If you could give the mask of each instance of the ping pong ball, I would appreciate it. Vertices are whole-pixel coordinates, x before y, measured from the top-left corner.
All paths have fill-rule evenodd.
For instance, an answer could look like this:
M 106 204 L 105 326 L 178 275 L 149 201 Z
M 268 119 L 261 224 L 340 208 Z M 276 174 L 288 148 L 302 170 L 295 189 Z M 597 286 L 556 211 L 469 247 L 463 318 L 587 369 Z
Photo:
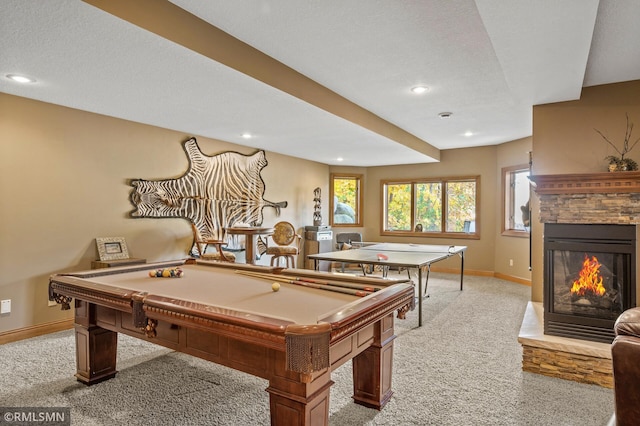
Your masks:
M 277 282 L 273 282 L 271 287 L 274 292 L 275 292 L 279 291 L 280 287 L 280 284 Z

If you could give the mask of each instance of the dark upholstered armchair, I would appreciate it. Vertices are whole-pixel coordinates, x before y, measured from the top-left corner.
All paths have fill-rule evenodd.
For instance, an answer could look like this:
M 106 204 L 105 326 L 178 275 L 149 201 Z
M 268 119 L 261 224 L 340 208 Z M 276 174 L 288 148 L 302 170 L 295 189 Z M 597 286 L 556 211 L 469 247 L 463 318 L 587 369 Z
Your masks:
M 640 308 L 631 308 L 622 313 L 616 321 L 614 328 L 616 336 L 611 346 L 612 354 L 615 402 L 615 418 L 617 426 L 638 425 L 640 421 Z
M 346 243 L 351 249 L 352 243 L 362 243 L 362 234 L 355 232 L 345 232 L 336 234 L 336 248 L 339 250 L 343 250 Z
M 354 244 L 362 243 L 362 234 L 355 232 L 345 232 L 336 234 L 336 250 L 347 250 L 352 248 Z M 370 265 L 368 265 L 368 270 L 366 265 L 360 265 L 364 274 L 371 271 Z M 345 267 L 345 263 L 340 263 L 340 271 L 344 273 Z

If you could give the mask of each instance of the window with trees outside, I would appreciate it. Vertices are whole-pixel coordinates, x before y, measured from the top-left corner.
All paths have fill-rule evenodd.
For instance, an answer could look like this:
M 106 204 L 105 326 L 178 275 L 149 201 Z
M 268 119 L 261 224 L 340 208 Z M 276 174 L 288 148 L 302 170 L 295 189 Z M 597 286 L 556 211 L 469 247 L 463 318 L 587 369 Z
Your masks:
M 390 235 L 404 234 L 434 237 L 479 238 L 479 186 L 480 176 L 472 177 L 434 178 L 405 181 L 382 181 L 383 207 L 383 234 Z
M 502 169 L 502 178 L 503 208 L 502 235 L 527 237 L 530 229 L 530 207 L 529 203 L 530 195 L 530 186 L 529 179 L 530 171 L 528 165 L 516 165 L 518 166 L 507 167 Z
M 343 226 L 362 226 L 362 218 L 361 214 L 362 210 L 362 175 L 346 174 L 331 174 L 330 183 L 330 197 L 331 225 L 336 227 Z

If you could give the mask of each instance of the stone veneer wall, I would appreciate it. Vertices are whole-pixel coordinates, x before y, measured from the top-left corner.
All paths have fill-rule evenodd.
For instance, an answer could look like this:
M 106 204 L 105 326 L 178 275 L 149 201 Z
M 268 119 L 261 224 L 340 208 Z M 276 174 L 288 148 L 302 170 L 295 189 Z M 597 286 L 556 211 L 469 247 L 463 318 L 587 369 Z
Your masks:
M 640 193 L 580 193 L 576 194 L 539 194 L 540 204 L 540 222 L 545 223 L 605 224 L 640 224 Z
M 603 358 L 587 355 L 531 346 L 522 343 L 523 353 L 523 358 L 522 367 L 523 371 L 589 384 L 593 384 L 608 388 L 613 388 L 613 382 L 612 363 L 611 358 Z

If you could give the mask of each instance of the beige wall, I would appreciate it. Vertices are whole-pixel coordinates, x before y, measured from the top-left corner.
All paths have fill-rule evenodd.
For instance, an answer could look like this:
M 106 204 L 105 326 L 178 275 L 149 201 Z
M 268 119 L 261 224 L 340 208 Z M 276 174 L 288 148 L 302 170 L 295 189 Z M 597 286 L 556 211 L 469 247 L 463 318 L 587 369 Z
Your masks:
M 626 128 L 626 113 L 636 126 L 632 135 L 632 142 L 640 137 L 640 80 L 622 83 L 584 88 L 580 100 L 567 102 L 535 106 L 533 114 L 533 152 L 532 175 L 603 172 L 607 170 L 606 156 L 616 153 L 594 129 L 599 130 L 621 146 Z M 537 197 L 533 195 L 532 200 L 532 301 L 542 301 L 543 283 L 543 228 L 539 221 L 539 205 Z M 640 162 L 640 144 L 628 157 Z
M 522 139 L 497 146 L 497 178 L 495 183 L 497 192 L 495 208 L 497 219 L 495 237 L 495 258 L 494 271 L 498 274 L 521 278 L 528 281 L 531 279 L 529 251 L 530 243 L 529 238 L 516 237 L 502 235 L 503 203 L 502 169 L 508 167 L 529 164 L 529 153 L 532 149 L 532 137 Z M 508 262 L 513 259 L 513 266 Z
M 12 299 L 12 314 L 0 316 L 0 332 L 71 318 L 71 311 L 62 312 L 58 307 L 47 307 L 48 275 L 64 271 L 89 269 L 91 261 L 98 257 L 94 238 L 109 236 L 125 237 L 130 255 L 155 261 L 185 258 L 193 240 L 187 221 L 180 219 L 130 219 L 127 214 L 133 208 L 128 199 L 130 191 L 127 180 L 132 178 L 161 179 L 180 176 L 187 170 L 188 162 L 181 143 L 192 136 L 196 136 L 203 152 L 208 155 L 230 150 L 250 155 L 255 149 L 188 134 L 135 123 L 30 100 L 0 93 L 0 290 L 0 299 Z M 268 165 L 261 172 L 266 185 L 265 200 L 289 202 L 278 219 L 273 209 L 264 208 L 264 224 L 272 224 L 281 219 L 290 221 L 299 229 L 313 222 L 313 189 L 319 187 L 328 195 L 328 166 L 312 162 L 267 152 Z M 323 205 L 323 216 L 327 217 L 328 202 Z
M 465 258 L 465 268 L 471 271 L 492 271 L 494 262 L 493 243 L 493 234 L 496 224 L 494 208 L 496 194 L 494 188 L 496 172 L 496 146 L 478 148 L 447 150 L 441 152 L 441 163 L 436 163 L 375 167 L 369 169 L 366 192 L 367 207 L 365 213 L 365 233 L 368 239 L 410 243 L 467 245 L 468 249 Z M 382 210 L 381 201 L 381 181 L 385 179 L 460 176 L 471 176 L 480 174 L 481 219 L 480 234 L 481 240 L 463 239 L 455 240 L 435 238 L 413 237 L 381 237 Z M 459 261 L 456 257 L 437 264 L 437 268 L 455 268 Z
M 529 256 L 527 239 L 500 236 L 501 204 L 501 195 L 500 168 L 528 162 L 528 152 L 531 148 L 530 137 L 516 142 L 494 146 L 466 149 L 444 150 L 441 154 L 441 162 L 437 163 L 373 167 L 366 169 L 364 183 L 364 228 L 348 228 L 363 233 L 364 240 L 432 244 L 455 244 L 469 246 L 465 259 L 465 269 L 470 272 L 491 274 L 495 272 L 504 275 L 529 280 L 530 274 L 528 268 Z M 387 179 L 428 177 L 468 176 L 480 175 L 481 218 L 480 239 L 448 239 L 417 237 L 397 237 L 381 236 L 382 211 L 381 198 L 381 181 Z M 455 269 L 459 265 L 457 257 L 444 262 L 438 263 L 435 268 Z M 331 172 L 345 172 L 362 173 L 361 169 L 332 167 Z M 506 252 L 514 259 L 514 266 L 510 268 L 503 258 Z

